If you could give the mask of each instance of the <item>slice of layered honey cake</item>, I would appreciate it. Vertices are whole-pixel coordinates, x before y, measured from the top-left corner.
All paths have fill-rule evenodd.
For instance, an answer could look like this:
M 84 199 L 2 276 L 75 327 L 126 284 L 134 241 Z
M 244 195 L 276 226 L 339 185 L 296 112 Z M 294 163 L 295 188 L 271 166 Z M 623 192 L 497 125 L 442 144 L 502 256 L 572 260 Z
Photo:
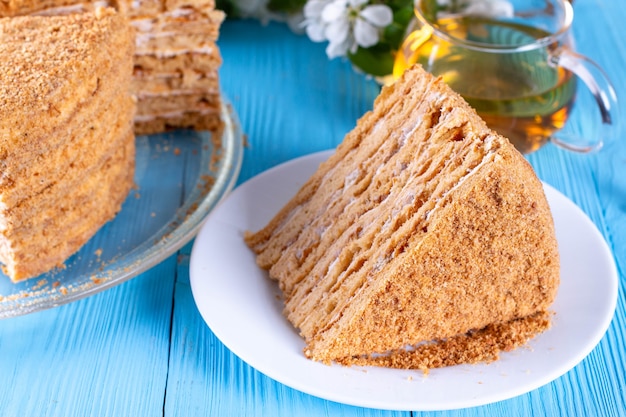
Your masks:
M 503 137 L 490 130 L 464 100 L 441 81 L 415 66 L 393 85 L 383 89 L 371 112 L 364 115 L 338 148 L 265 228 L 244 238 L 257 255 L 257 262 L 279 285 L 284 295 L 284 313 L 306 341 L 305 356 L 326 363 L 359 364 L 421 369 L 497 359 L 499 351 L 514 349 L 550 326 L 550 307 L 559 284 L 559 258 L 551 213 L 540 181 L 522 155 Z

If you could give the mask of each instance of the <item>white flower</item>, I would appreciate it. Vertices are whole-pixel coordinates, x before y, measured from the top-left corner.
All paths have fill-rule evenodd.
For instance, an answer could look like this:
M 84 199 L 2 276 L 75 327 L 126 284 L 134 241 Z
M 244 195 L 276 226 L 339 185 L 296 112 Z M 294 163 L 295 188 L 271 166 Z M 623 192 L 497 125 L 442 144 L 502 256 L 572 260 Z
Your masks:
M 376 45 L 379 41 L 381 30 L 393 22 L 393 13 L 390 7 L 382 4 L 374 5 L 369 5 L 369 0 L 309 0 L 306 4 L 304 10 L 306 32 L 310 39 L 317 42 L 330 41 L 326 51 L 329 58 L 334 58 L 340 56 L 345 56 L 348 51 L 355 53 L 359 46 L 366 48 Z
M 325 25 L 322 19 L 322 12 L 326 6 L 330 4 L 334 0 L 309 0 L 305 5 L 303 11 L 305 19 L 303 23 L 307 34 L 310 39 L 315 42 L 322 42 L 327 40 L 325 36 Z

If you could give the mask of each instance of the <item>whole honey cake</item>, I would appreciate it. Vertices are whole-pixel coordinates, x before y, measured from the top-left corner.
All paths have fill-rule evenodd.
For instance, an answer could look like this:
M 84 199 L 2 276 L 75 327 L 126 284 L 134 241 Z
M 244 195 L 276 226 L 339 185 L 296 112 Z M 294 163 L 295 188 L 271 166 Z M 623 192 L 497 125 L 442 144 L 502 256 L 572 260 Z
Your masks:
M 31 278 L 59 266 L 118 212 L 133 183 L 135 149 L 133 122 L 136 105 L 130 89 L 133 66 L 134 34 L 128 20 L 111 9 L 96 8 L 92 11 L 56 16 L 25 16 L 0 18 L 0 106 L 0 261 L 6 274 L 14 281 Z
M 136 134 L 152 134 L 182 128 L 219 132 L 222 128 L 221 109 L 222 104 L 218 73 L 222 60 L 217 42 L 221 25 L 225 17 L 224 11 L 215 9 L 215 0 L 0 0 L 0 18 L 23 15 L 62 15 L 89 12 L 103 6 L 110 6 L 128 18 L 135 31 L 135 46 L 134 67 L 131 89 L 137 100 L 137 107 L 134 121 Z
M 553 221 L 542 186 L 531 166 L 508 140 L 489 129 L 472 108 L 441 80 L 415 66 L 393 85 L 383 88 L 372 111 L 365 114 L 332 155 L 263 229 L 246 235 L 245 241 L 257 256 L 257 262 L 279 284 L 284 296 L 284 314 L 306 340 L 305 355 L 315 361 L 421 369 L 498 359 L 499 351 L 516 348 L 550 326 L 549 308 L 556 295 L 559 279 L 559 259 Z

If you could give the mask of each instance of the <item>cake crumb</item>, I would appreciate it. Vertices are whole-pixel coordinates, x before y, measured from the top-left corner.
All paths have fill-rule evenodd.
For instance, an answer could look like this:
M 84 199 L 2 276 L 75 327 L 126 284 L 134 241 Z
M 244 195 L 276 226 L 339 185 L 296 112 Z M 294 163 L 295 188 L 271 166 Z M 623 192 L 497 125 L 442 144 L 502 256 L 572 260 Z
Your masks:
M 42 280 L 38 280 L 36 284 L 31 288 L 33 291 L 41 288 L 46 285 L 48 281 L 45 279 L 40 279 Z
M 543 332 L 549 328 L 551 312 L 539 312 L 530 316 L 505 323 L 489 325 L 482 329 L 446 339 L 423 344 L 412 350 L 394 350 L 383 356 L 368 355 L 338 359 L 337 362 L 344 365 L 379 366 L 400 369 L 422 369 L 426 375 L 431 368 L 437 368 L 456 365 L 463 363 L 489 363 L 499 359 L 500 352 L 507 351 L 523 346 L 535 335 Z

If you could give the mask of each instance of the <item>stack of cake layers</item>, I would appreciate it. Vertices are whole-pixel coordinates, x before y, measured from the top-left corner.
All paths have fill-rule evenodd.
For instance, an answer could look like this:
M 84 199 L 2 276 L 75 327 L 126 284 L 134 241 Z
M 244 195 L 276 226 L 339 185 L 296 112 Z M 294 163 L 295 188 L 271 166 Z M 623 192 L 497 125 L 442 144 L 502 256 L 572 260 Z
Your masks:
M 225 16 L 223 12 L 215 9 L 215 0 L 10 0 L 6 2 L 0 1 L 0 17 L 31 14 L 46 15 L 59 15 L 92 11 L 98 6 L 111 6 L 129 18 L 135 30 L 136 50 L 134 60 L 134 74 L 131 90 L 138 100 L 135 122 L 135 134 L 152 134 L 178 128 L 189 128 L 216 131 L 221 127 L 220 109 L 221 105 L 218 74 L 222 61 L 217 42 L 221 24 Z
M 128 16 L 136 31 L 136 45 L 134 75 L 132 89 L 137 98 L 137 112 L 134 131 L 138 134 L 152 134 L 175 128 L 193 128 L 197 130 L 217 130 L 221 126 L 220 111 L 221 104 L 218 75 L 221 58 L 216 42 L 224 15 L 223 11 L 215 10 L 214 0 L 118 0 L 117 5 L 120 11 Z
M 73 14 L 62 16 L 31 16 L 0 18 L 0 167 L 0 258 L 4 271 L 12 280 L 17 281 L 38 275 L 60 265 L 86 242 L 98 229 L 118 212 L 133 183 L 135 144 L 133 131 L 134 99 L 129 93 L 132 74 L 134 42 L 132 29 L 127 20 L 111 9 L 99 9 L 94 13 Z
M 261 231 L 246 234 L 246 241 L 257 255 L 257 263 L 277 280 L 285 299 L 284 314 L 306 340 L 305 356 L 322 362 L 424 369 L 461 363 L 496 360 L 499 351 L 518 347 L 550 325 L 549 307 L 554 300 L 559 282 L 559 256 L 552 217 L 541 183 L 524 157 L 504 138 L 489 129 L 470 106 L 439 79 L 414 66 L 394 84 L 383 89 L 370 112 L 363 116 L 330 158 L 325 161 L 297 193 Z

